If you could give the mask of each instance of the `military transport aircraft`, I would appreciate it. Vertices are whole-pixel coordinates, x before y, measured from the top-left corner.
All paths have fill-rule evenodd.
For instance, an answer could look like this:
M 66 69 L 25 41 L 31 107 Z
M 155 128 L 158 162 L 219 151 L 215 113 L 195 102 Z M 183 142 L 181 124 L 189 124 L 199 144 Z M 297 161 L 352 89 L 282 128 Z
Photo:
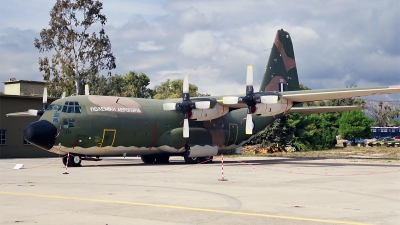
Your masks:
M 190 98 L 188 76 L 184 78 L 183 92 L 182 99 L 172 99 L 164 100 L 131 98 L 125 97 L 84 95 L 67 97 L 56 100 L 47 108 L 47 95 L 44 96 L 43 110 L 30 110 L 25 114 L 42 116 L 39 120 L 28 125 L 24 131 L 24 137 L 30 143 L 48 151 L 64 155 L 71 153 L 68 157 L 63 157 L 63 163 L 72 166 L 79 166 L 82 160 L 110 156 L 135 156 L 140 155 L 143 163 L 163 163 L 168 162 L 170 156 L 183 156 L 186 163 L 194 163 L 211 161 L 213 156 L 232 150 L 240 146 L 277 119 L 289 113 L 312 113 L 335 112 L 362 109 L 356 106 L 320 107 L 303 107 L 298 103 L 320 100 L 355 97 L 379 94 L 400 93 L 400 85 L 395 86 L 364 88 L 312 90 L 300 91 L 296 65 L 292 43 L 289 33 L 283 30 L 278 30 L 276 34 L 259 92 L 253 92 L 253 70 L 250 65 L 247 69 L 246 91 L 244 95 L 230 96 L 215 96 Z M 22 115 L 16 113 L 8 115 Z

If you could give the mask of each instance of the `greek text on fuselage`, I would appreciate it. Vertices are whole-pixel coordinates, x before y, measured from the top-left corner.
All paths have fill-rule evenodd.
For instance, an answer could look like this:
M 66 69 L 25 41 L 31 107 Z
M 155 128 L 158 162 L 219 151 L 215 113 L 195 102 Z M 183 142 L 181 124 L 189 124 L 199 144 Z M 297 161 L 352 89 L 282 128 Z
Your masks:
M 118 112 L 135 113 L 141 113 L 140 109 L 138 108 L 125 108 L 107 107 L 90 107 L 90 111 L 93 112 Z

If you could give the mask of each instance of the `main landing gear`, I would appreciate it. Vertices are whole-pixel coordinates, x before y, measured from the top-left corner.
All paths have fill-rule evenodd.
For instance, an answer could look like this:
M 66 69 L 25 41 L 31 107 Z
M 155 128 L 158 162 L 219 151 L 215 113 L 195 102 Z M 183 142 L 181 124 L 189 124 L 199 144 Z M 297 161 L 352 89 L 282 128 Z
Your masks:
M 201 157 L 189 157 L 187 153 L 185 151 L 184 157 L 185 163 L 190 164 L 207 163 L 211 163 L 213 160 L 213 156 Z
M 213 160 L 213 156 L 199 157 L 190 157 L 190 149 L 189 145 L 186 145 L 186 151 L 184 153 L 184 157 L 185 163 L 190 164 L 207 163 L 211 163 Z
M 68 167 L 77 167 L 81 166 L 81 164 L 82 160 L 80 156 L 77 156 L 69 155 L 69 158 L 68 155 L 64 155 L 66 156 L 63 156 L 62 161 L 65 166 L 67 166 L 67 161 L 68 163 Z
M 156 163 L 168 163 L 169 161 L 169 155 L 142 155 L 141 158 L 143 163 L 149 164 Z

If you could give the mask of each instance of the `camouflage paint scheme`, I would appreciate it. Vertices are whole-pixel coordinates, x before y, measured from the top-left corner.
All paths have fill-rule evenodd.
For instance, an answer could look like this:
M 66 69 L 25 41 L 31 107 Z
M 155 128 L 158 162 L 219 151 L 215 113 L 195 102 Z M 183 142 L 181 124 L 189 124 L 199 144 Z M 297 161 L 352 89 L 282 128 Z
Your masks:
M 58 131 L 53 145 L 52 139 L 49 147 L 41 147 L 49 151 L 64 155 L 70 153 L 80 156 L 104 156 L 139 155 L 143 156 L 150 155 L 160 156 L 185 155 L 185 161 L 189 163 L 188 157 L 206 157 L 230 151 L 242 145 L 270 124 L 287 113 L 296 112 L 312 113 L 331 112 L 360 109 L 360 107 L 309 107 L 305 110 L 301 107 L 291 107 L 300 102 L 362 96 L 366 95 L 400 93 L 400 86 L 322 90 L 299 91 L 299 83 L 292 42 L 289 33 L 283 30 L 278 30 L 272 48 L 260 89 L 254 96 L 278 96 L 279 101 L 273 104 L 256 104 L 257 109 L 252 116 L 254 125 L 252 135 L 246 135 L 245 128 L 247 105 L 243 104 L 229 105 L 224 105 L 222 96 L 213 96 L 204 98 L 191 98 L 193 102 L 206 100 L 211 102 L 211 110 L 215 109 L 215 116 L 209 120 L 199 121 L 189 118 L 190 138 L 183 138 L 183 116 L 180 111 L 163 111 L 163 103 L 180 103 L 183 99 L 154 100 L 107 96 L 74 96 L 60 99 L 53 102 L 40 119 L 48 121 L 53 133 Z M 73 113 L 63 112 L 62 107 L 72 102 L 78 102 L 79 106 L 75 105 L 81 113 Z M 207 116 L 207 111 L 196 111 L 196 115 Z M 33 144 L 40 146 L 39 142 L 30 141 L 25 134 L 25 138 Z M 50 110 L 55 105 L 59 105 L 58 110 Z M 164 162 L 169 160 L 164 158 L 159 159 Z M 29 128 L 33 123 L 24 130 L 29 130 Z M 36 134 L 35 138 L 41 139 Z

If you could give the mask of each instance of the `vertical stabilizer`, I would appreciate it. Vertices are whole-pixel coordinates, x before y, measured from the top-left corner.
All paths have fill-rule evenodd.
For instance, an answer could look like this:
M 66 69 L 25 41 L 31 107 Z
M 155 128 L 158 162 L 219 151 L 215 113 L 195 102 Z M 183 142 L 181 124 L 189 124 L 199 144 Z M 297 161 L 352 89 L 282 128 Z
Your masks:
M 292 41 L 289 33 L 282 29 L 277 31 L 270 55 L 264 75 L 261 86 L 260 87 L 260 91 L 290 91 L 299 90 L 299 83 L 295 59 Z

